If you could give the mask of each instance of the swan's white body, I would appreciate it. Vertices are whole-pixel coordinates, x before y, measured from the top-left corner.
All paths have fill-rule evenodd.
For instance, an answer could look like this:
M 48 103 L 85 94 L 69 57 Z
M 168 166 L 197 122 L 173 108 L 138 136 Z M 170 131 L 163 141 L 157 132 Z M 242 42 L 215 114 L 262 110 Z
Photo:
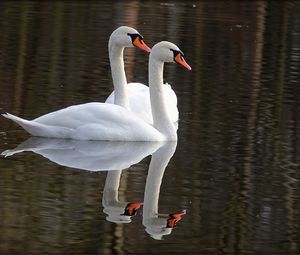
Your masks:
M 128 98 L 129 105 L 128 109 L 134 113 L 134 114 L 150 124 L 153 124 L 153 120 L 152 115 L 150 98 L 149 87 L 143 84 L 139 83 L 128 83 L 125 88 Z M 178 122 L 179 114 L 177 106 L 177 97 L 171 86 L 169 84 L 165 83 L 163 87 L 163 90 L 168 113 L 172 122 Z M 106 100 L 105 103 L 114 104 L 115 100 L 115 92 L 113 91 Z
M 169 42 L 160 42 L 153 47 L 149 57 L 149 79 L 151 107 L 153 118 L 153 125 L 149 124 L 130 111 L 118 105 L 102 103 L 90 103 L 72 106 L 42 116 L 31 121 L 26 120 L 10 114 L 3 114 L 3 116 L 12 120 L 24 128 L 29 133 L 34 136 L 50 137 L 55 138 L 66 138 L 82 140 L 99 140 L 122 141 L 171 141 L 177 140 L 176 128 L 168 115 L 167 109 L 164 100 L 165 96 L 163 92 L 163 68 L 164 62 L 174 62 L 170 48 L 179 51 L 177 46 Z
M 8 113 L 3 115 L 3 116 L 12 120 L 21 126 L 29 133 L 34 136 L 83 140 L 95 140 L 118 141 L 162 141 L 166 139 L 152 126 L 139 118 L 126 109 L 117 105 L 93 102 L 84 104 L 71 106 L 54 112 L 49 113 L 30 121 L 18 117 Z
M 141 83 L 131 83 L 127 84 L 127 81 L 124 68 L 124 61 L 123 57 L 124 47 L 132 46 L 130 44 L 123 35 L 128 31 L 132 33 L 139 33 L 135 30 L 128 27 L 120 27 L 111 34 L 109 41 L 109 55 L 112 77 L 114 86 L 114 90 L 104 102 L 107 103 L 116 104 L 122 106 L 131 111 L 136 115 L 148 123 L 153 124 L 149 90 L 149 87 Z M 170 85 L 166 84 L 163 88 L 165 96 L 165 102 L 167 105 L 167 110 L 172 122 L 178 121 L 178 117 L 177 98 L 175 93 L 172 89 Z

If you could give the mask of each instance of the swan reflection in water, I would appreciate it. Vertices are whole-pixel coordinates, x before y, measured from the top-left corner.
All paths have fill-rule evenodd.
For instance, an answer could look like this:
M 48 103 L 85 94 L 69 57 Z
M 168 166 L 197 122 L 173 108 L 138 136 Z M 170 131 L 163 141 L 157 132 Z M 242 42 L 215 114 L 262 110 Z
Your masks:
M 152 154 L 151 160 L 146 181 L 145 191 L 144 195 L 143 218 L 143 224 L 146 228 L 146 232 L 153 238 L 159 240 L 165 235 L 169 235 L 176 224 L 186 212 L 185 210 L 181 210 L 181 211 L 177 213 L 167 214 L 158 214 L 158 203 L 161 185 L 164 172 L 168 164 L 176 149 L 177 142 L 166 142 Z
M 185 210 L 170 214 L 159 214 L 158 209 L 158 202 L 163 175 L 168 163 L 176 150 L 177 142 L 119 142 L 97 141 L 85 141 L 62 139 L 53 139 L 45 138 L 31 137 L 14 149 L 5 151 L 0 154 L 6 157 L 22 152 L 30 151 L 40 155 L 60 165 L 83 170 L 94 171 L 108 171 L 103 192 L 102 202 L 103 210 L 107 215 L 106 219 L 111 222 L 118 223 L 130 223 L 133 216 L 136 215 L 138 209 L 143 205 L 143 224 L 146 228 L 146 232 L 153 238 L 159 240 L 165 235 L 171 234 L 172 230 L 185 214 Z M 152 155 L 146 182 L 144 197 L 144 202 L 133 202 L 119 201 L 118 197 L 118 193 L 122 170 L 128 168 L 132 165 L 138 163 L 148 155 Z

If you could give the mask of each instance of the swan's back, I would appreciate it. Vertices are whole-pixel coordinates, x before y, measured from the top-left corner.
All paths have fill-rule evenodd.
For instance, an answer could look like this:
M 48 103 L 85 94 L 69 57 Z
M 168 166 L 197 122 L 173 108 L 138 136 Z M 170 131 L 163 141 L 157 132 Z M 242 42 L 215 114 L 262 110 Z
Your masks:
M 142 119 L 149 124 L 153 124 L 153 120 L 152 115 L 150 99 L 149 87 L 143 84 L 139 83 L 130 83 L 126 85 L 126 87 L 129 101 L 130 111 L 134 113 L 137 116 Z M 177 122 L 179 115 L 177 105 L 177 97 L 175 93 L 172 89 L 170 85 L 166 83 L 163 87 L 163 89 L 165 96 L 165 102 L 168 114 L 172 122 Z M 114 104 L 114 90 L 104 102 L 106 103 Z
M 99 140 L 122 141 L 161 141 L 165 140 L 164 136 L 152 126 L 148 124 L 124 108 L 117 105 L 98 103 L 89 103 L 85 104 L 71 106 L 42 116 L 31 121 L 26 120 L 10 114 L 2 115 L 12 120 L 24 128 L 29 133 L 34 136 L 58 138 L 65 138 L 81 140 Z

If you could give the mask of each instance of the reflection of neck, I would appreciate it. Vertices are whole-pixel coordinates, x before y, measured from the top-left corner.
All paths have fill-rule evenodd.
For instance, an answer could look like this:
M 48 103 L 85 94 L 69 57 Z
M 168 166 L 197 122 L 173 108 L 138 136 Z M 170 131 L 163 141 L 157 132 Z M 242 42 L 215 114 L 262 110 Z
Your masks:
M 147 177 L 146 182 L 144 198 L 143 215 L 143 224 L 146 226 L 151 224 L 151 222 L 147 222 L 153 218 L 158 218 L 158 204 L 160 189 L 161 184 L 165 169 L 169 161 L 173 155 L 175 151 L 177 143 L 175 142 L 167 142 L 153 154 L 151 160 Z
M 126 92 L 126 88 L 127 82 L 124 68 L 124 64 L 123 57 L 124 47 L 117 46 L 113 41 L 114 39 L 110 38 L 109 43 L 109 56 L 111 69 L 112 77 L 115 93 L 115 101 L 114 103 L 121 106 L 126 108 L 129 109 L 129 102 L 128 97 Z
M 167 108 L 166 108 L 164 95 L 163 88 L 163 72 L 164 62 L 158 60 L 153 57 L 150 52 L 149 63 L 149 87 L 150 93 L 151 107 L 153 118 L 153 126 L 159 131 L 167 137 L 167 140 L 177 140 L 176 130 L 167 112 Z
M 122 173 L 122 170 L 115 170 L 113 171 L 108 171 L 103 192 L 103 196 L 102 203 L 104 207 L 113 206 L 115 206 L 119 204 L 118 195 L 118 191 L 120 182 L 120 178 Z

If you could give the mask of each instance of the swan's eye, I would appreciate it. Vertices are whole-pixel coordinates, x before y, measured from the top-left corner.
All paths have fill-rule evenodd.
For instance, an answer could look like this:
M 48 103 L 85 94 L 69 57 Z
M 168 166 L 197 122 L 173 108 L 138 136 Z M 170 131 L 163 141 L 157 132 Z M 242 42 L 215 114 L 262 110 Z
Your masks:
M 179 59 L 177 58 L 183 59 L 183 55 L 185 55 L 180 51 L 172 49 L 170 49 L 173 53 L 174 61 L 177 62 L 176 60 Z
M 128 34 L 131 38 L 131 39 L 133 46 L 135 46 L 147 52 L 150 52 L 151 50 L 146 44 L 143 40 L 143 37 L 139 34 L 132 34 L 128 33 Z
M 139 34 L 132 34 L 128 33 L 127 35 L 129 35 L 131 37 L 132 43 L 137 39 L 141 42 L 143 39 L 143 37 Z

